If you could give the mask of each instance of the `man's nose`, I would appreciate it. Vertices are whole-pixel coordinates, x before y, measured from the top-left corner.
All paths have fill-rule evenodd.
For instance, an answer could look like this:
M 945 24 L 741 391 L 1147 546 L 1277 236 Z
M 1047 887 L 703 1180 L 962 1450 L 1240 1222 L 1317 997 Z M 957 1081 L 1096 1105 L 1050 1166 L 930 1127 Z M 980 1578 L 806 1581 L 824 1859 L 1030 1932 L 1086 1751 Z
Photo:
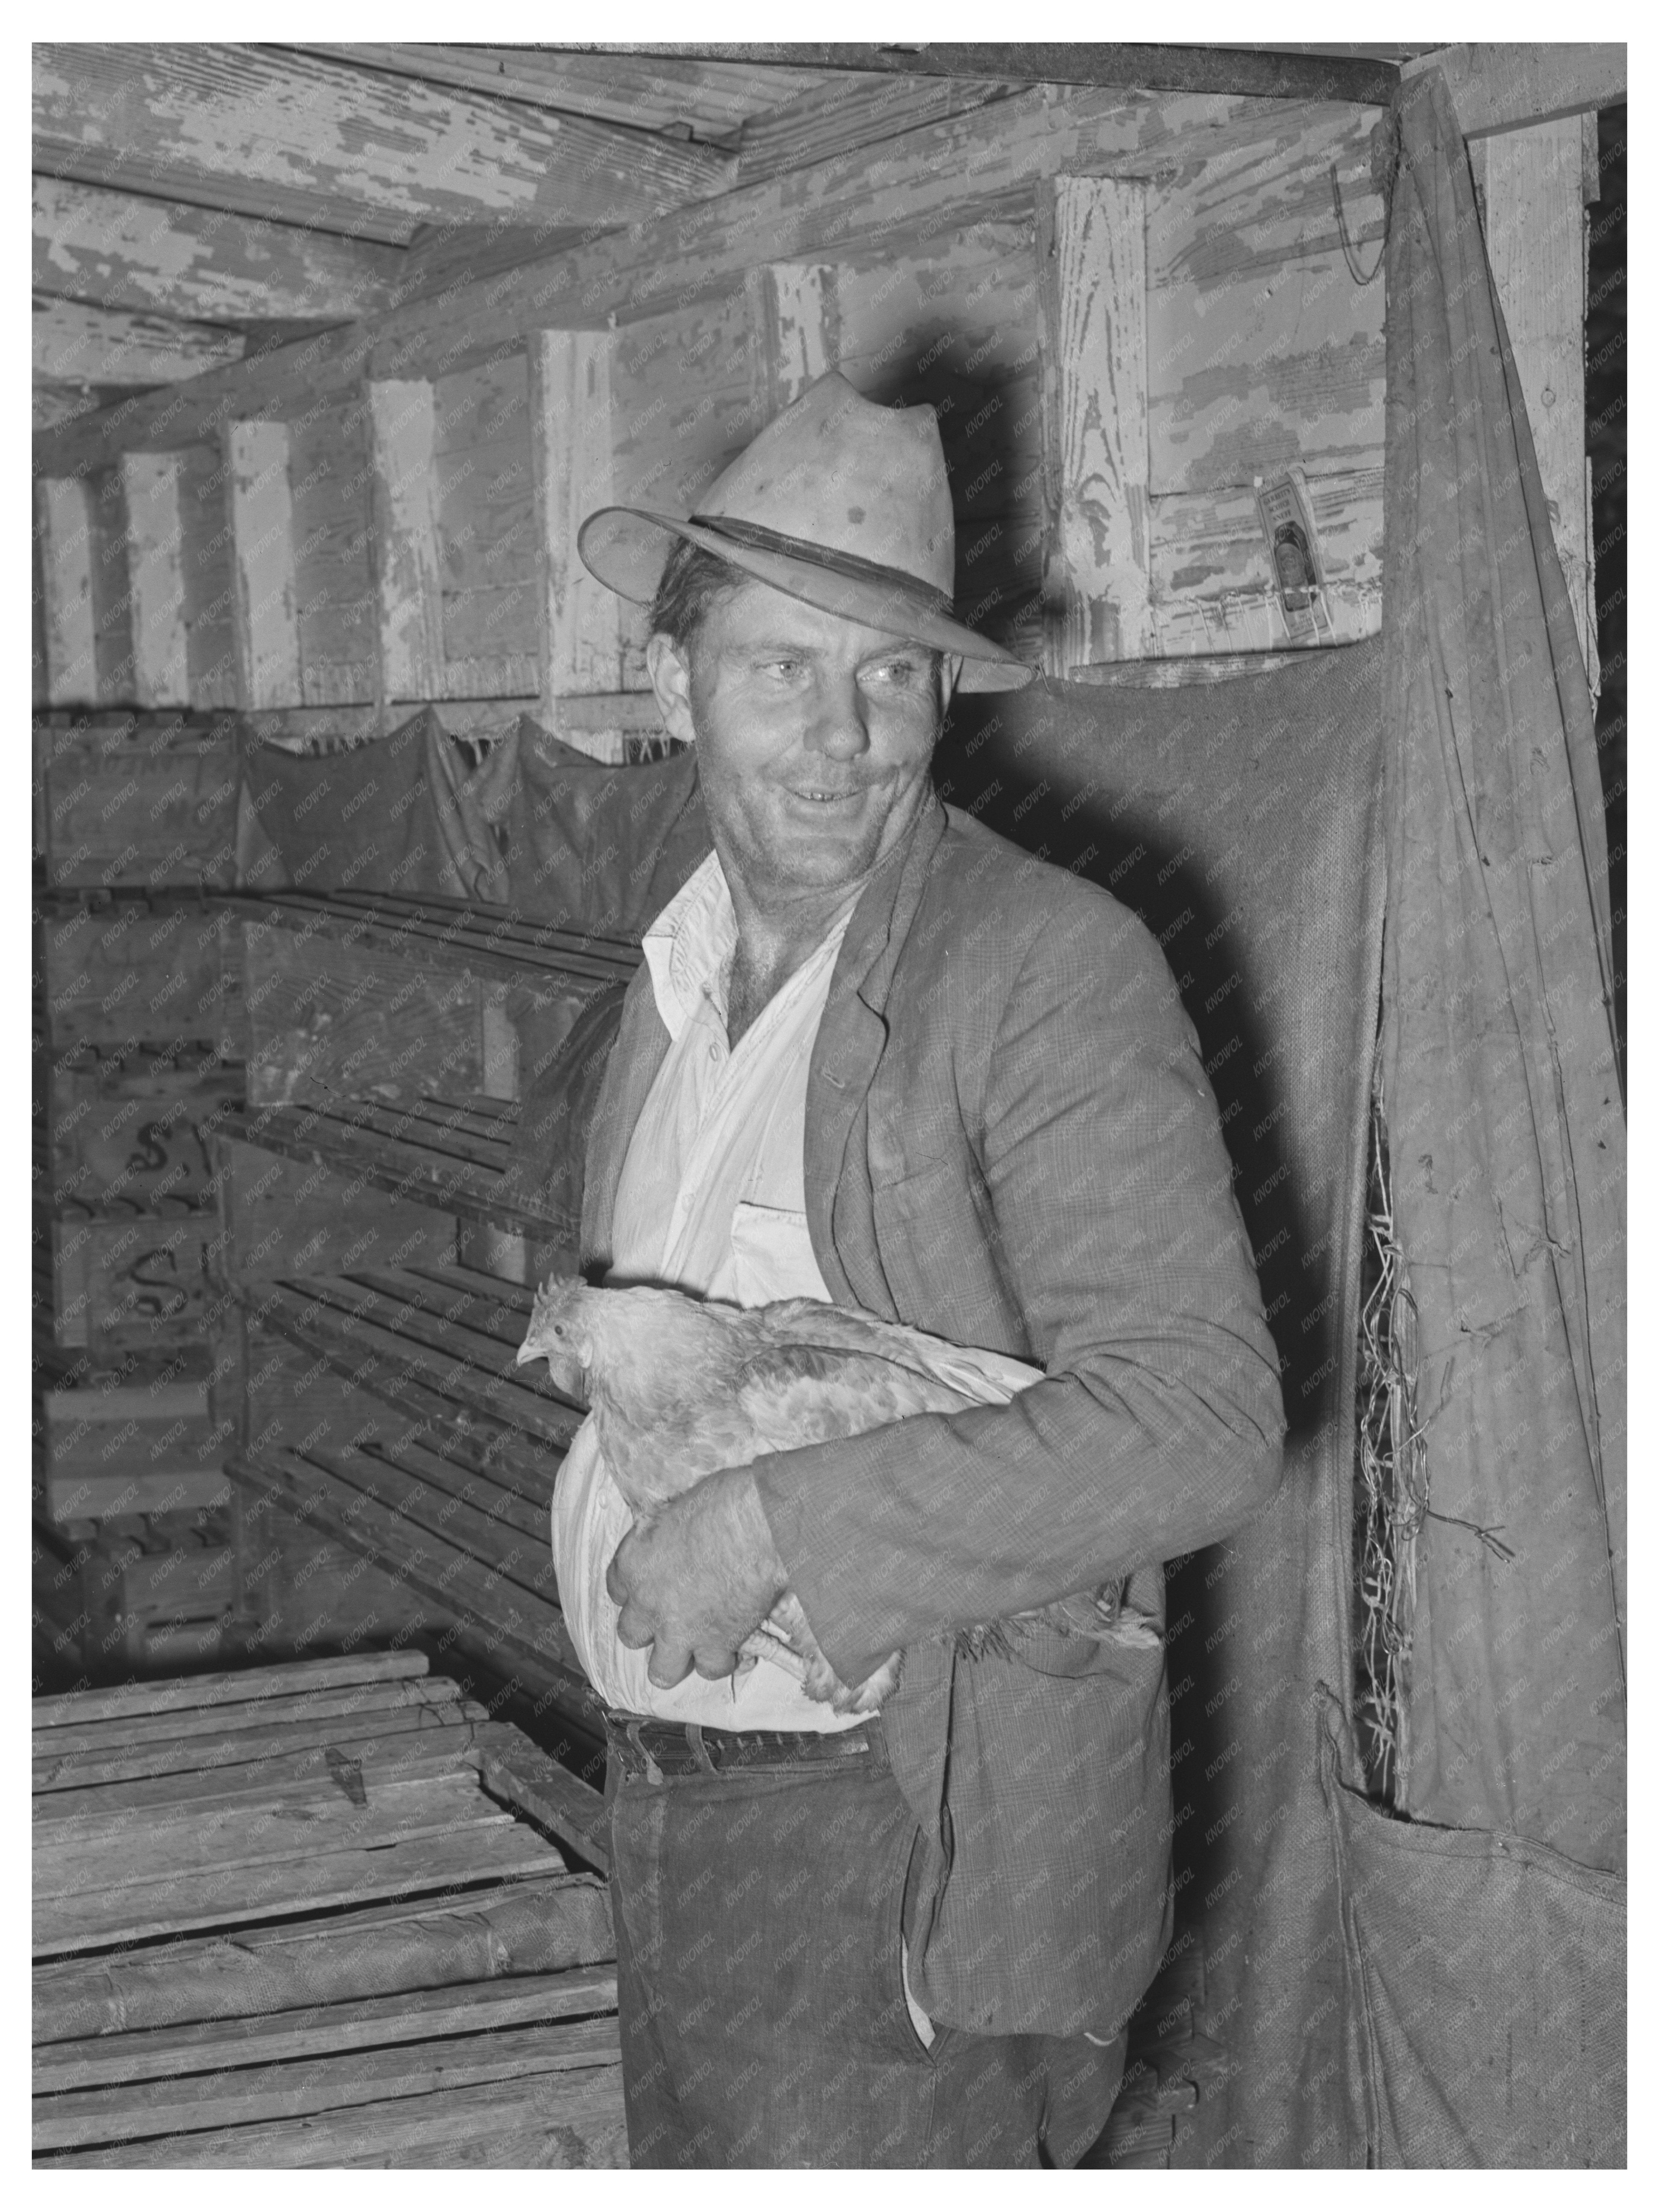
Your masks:
M 816 686 L 805 737 L 807 750 L 823 752 L 828 758 L 843 760 L 854 758 L 869 748 L 865 701 L 855 679 L 823 674 Z

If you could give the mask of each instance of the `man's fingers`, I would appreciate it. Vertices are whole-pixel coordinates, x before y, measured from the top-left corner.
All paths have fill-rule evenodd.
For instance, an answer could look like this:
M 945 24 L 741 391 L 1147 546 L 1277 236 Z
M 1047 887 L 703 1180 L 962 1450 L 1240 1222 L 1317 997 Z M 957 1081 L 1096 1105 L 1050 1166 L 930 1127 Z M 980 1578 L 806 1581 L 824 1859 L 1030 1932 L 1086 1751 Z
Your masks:
M 734 1650 L 726 1650 L 711 1654 L 699 1648 L 693 1653 L 693 1663 L 699 1676 L 707 1680 L 722 1680 L 732 1674 L 738 1664 L 738 1654 Z
M 676 1687 L 692 1670 L 692 1655 L 683 1647 L 659 1639 L 653 1644 L 647 1670 L 648 1680 L 654 1686 L 662 1688 Z

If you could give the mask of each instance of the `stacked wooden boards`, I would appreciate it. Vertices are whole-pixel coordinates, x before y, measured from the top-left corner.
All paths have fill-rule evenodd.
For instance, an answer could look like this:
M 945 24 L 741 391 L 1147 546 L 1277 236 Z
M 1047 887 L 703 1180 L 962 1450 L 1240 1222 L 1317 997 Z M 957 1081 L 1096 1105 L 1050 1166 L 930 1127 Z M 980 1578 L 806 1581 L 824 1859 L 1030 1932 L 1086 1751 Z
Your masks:
M 409 1654 L 386 1653 L 37 1699 L 34 1711 L 34 2144 L 38 2164 L 57 2166 L 568 2166 L 626 2164 L 606 1892 L 501 1798 L 531 1809 L 582 1856 L 603 1864 L 598 1796 Z

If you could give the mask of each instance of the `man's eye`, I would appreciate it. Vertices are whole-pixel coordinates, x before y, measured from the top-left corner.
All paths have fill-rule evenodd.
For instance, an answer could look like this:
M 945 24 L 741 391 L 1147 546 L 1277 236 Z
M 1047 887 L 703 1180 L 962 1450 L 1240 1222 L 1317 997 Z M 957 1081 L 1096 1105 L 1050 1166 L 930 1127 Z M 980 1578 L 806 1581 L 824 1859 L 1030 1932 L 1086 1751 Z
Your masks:
M 877 664 L 865 672 L 865 680 L 892 688 L 902 688 L 910 685 L 919 679 L 921 671 L 916 664 L 907 659 Z

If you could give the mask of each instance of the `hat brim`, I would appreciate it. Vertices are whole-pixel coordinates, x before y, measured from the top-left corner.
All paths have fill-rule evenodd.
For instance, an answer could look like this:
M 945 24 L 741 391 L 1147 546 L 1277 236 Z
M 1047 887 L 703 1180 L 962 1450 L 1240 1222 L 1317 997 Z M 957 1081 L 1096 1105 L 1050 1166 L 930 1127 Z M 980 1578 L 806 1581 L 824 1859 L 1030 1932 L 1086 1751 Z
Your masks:
M 588 571 L 611 589 L 635 604 L 650 605 L 674 538 L 687 540 L 719 556 L 732 568 L 808 605 L 963 659 L 957 689 L 965 693 L 1023 689 L 1036 672 L 1033 667 L 947 614 L 941 613 L 922 585 L 909 592 L 900 578 L 890 583 L 850 576 L 805 557 L 738 543 L 720 532 L 692 520 L 633 507 L 609 507 L 588 515 L 578 532 L 577 550 Z

